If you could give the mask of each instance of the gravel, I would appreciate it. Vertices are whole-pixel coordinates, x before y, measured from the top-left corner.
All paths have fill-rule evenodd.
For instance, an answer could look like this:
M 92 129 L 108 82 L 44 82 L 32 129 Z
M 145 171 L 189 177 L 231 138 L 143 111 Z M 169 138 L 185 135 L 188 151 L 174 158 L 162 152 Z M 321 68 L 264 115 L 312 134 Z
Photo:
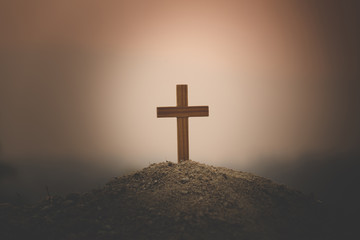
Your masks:
M 103 188 L 83 193 L 72 193 L 64 197 L 60 196 L 51 196 L 42 202 L 34 205 L 16 206 L 4 203 L 0 204 L 0 239 L 146 239 L 285 239 L 325 239 L 329 233 L 325 223 L 325 217 L 323 204 L 312 197 L 282 185 L 277 184 L 268 179 L 247 173 L 224 168 L 205 165 L 190 160 L 177 164 L 166 162 L 152 164 L 142 170 L 123 176 L 114 178 L 106 184 Z

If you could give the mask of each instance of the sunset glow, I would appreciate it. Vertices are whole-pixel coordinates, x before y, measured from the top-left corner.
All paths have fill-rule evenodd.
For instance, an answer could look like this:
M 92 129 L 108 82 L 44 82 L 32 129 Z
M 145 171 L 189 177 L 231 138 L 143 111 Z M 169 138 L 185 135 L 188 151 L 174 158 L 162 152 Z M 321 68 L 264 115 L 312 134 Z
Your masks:
M 358 45 L 357 28 L 353 23 L 359 17 L 350 5 L 323 4 L 319 1 L 242 1 L 222 0 L 200 1 L 83 1 L 37 1 L 9 1 L 1 6 L 3 33 L 0 42 L 2 61 L 0 93 L 0 131 L 1 157 L 15 165 L 28 164 L 34 159 L 43 159 L 54 163 L 63 158 L 80 159 L 84 165 L 92 164 L 116 171 L 142 168 L 151 162 L 177 161 L 176 119 L 156 119 L 156 106 L 175 105 L 175 85 L 186 83 L 189 87 L 189 105 L 209 105 L 211 113 L 209 118 L 190 118 L 190 157 L 198 162 L 239 169 L 260 165 L 273 158 L 292 163 L 305 153 L 326 154 L 336 152 L 350 152 L 356 150 L 360 138 L 357 89 L 358 64 L 357 59 Z

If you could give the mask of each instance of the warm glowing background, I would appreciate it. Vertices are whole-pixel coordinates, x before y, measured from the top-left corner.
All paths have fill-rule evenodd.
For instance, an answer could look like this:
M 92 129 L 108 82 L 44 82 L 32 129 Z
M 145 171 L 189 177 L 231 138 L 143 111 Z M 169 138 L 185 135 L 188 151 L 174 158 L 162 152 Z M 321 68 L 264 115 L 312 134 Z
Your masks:
M 348 173 L 357 158 L 360 134 L 358 67 L 359 61 L 358 4 L 347 1 L 244 1 L 219 0 L 215 1 L 96 1 L 72 0 L 68 1 L 2 1 L 0 9 L 2 35 L 0 39 L 1 61 L 0 78 L 0 136 L 2 163 L 1 187 L 11 195 L 13 189 L 30 194 L 36 189 L 42 193 L 45 183 L 54 191 L 62 192 L 79 190 L 101 184 L 110 177 L 144 167 L 150 163 L 177 160 L 175 119 L 156 119 L 156 106 L 175 106 L 175 85 L 180 83 L 189 84 L 189 105 L 210 105 L 210 118 L 190 118 L 190 158 L 199 162 L 254 172 L 307 191 L 321 192 L 326 198 L 326 190 L 322 189 L 333 176 L 329 173 L 335 169 Z

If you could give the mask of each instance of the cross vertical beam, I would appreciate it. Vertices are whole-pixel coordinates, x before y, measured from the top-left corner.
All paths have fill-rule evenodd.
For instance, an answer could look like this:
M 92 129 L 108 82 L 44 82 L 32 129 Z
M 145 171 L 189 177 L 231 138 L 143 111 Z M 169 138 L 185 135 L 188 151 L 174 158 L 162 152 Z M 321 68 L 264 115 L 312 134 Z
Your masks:
M 181 161 L 189 160 L 189 128 L 188 117 L 202 117 L 209 116 L 209 106 L 188 106 L 188 90 L 187 85 L 177 85 L 176 89 L 177 97 L 177 107 L 157 107 L 157 118 L 172 117 L 177 117 L 177 129 L 178 151 L 178 162 L 183 162 Z
M 189 159 L 189 146 L 188 125 L 188 117 L 177 117 L 177 128 L 178 150 L 178 162 L 184 161 Z M 188 107 L 188 96 L 187 85 L 177 85 L 177 107 Z

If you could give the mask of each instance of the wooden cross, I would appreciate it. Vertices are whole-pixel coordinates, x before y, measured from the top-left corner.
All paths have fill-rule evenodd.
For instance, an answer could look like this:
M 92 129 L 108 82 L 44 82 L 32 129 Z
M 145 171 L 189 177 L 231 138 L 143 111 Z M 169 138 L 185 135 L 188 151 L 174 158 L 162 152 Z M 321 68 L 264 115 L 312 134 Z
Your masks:
M 172 117 L 177 117 L 177 126 L 178 158 L 178 162 L 181 162 L 185 160 L 189 160 L 189 147 L 188 124 L 188 117 L 200 117 L 209 116 L 209 106 L 188 106 L 188 96 L 187 85 L 176 85 L 177 95 L 177 107 L 157 107 L 157 118 Z

